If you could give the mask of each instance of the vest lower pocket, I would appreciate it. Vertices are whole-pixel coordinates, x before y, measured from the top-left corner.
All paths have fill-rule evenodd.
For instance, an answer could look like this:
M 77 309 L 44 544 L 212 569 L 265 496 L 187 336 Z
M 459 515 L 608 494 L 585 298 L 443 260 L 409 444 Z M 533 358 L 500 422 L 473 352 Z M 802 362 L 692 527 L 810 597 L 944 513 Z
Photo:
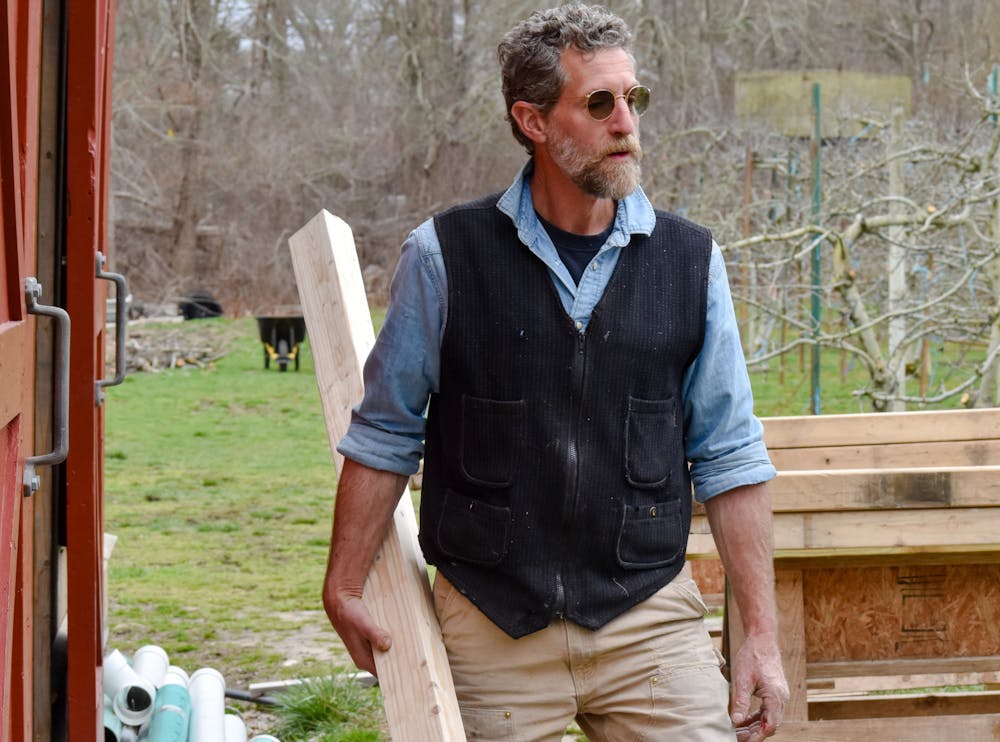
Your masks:
M 679 500 L 672 500 L 649 505 L 624 505 L 617 545 L 617 561 L 623 568 L 642 569 L 661 567 L 671 563 L 682 553 L 685 542 L 685 531 L 683 527 Z
M 625 473 L 627 482 L 634 487 L 648 489 L 662 487 L 670 480 L 670 463 L 673 458 L 671 448 L 679 438 L 676 420 L 676 406 L 673 399 L 657 400 L 645 400 L 629 396 L 625 434 Z
M 506 556 L 511 517 L 510 508 L 491 505 L 465 496 L 452 490 L 446 490 L 442 511 L 436 534 L 439 547 L 446 555 L 462 561 L 489 566 L 498 565 Z
M 460 436 L 460 461 L 462 474 L 470 483 L 497 488 L 509 486 L 513 478 L 515 463 L 515 449 L 522 434 L 522 423 L 525 407 L 524 400 L 508 401 L 480 398 L 464 395 L 462 399 L 462 428 Z

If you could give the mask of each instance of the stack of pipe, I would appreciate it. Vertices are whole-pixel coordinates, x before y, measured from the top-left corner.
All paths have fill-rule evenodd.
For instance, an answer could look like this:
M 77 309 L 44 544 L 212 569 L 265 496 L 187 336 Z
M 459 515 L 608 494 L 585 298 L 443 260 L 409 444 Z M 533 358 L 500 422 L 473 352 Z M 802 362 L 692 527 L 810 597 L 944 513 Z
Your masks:
M 104 657 L 104 679 L 105 707 L 104 716 L 105 742 L 248 742 L 247 730 L 242 718 L 235 712 L 227 713 L 225 705 L 225 679 L 216 669 L 200 668 L 190 676 L 180 667 L 170 665 L 167 653 L 158 645 L 146 645 L 137 650 L 131 663 L 116 649 Z M 271 735 L 259 735 L 252 738 L 249 742 L 279 742 Z

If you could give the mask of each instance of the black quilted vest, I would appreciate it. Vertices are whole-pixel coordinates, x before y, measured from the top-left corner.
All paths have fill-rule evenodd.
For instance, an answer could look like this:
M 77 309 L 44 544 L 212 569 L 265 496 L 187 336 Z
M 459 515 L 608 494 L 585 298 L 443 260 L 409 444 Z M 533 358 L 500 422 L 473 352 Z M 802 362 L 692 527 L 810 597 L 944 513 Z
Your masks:
M 594 630 L 659 590 L 679 572 L 684 562 L 691 507 L 690 481 L 685 457 L 681 387 L 684 371 L 699 352 L 704 334 L 711 239 L 708 230 L 658 210 L 652 236 L 632 235 L 584 334 L 577 331 L 561 305 L 546 266 L 520 242 L 510 219 L 496 208 L 496 195 L 446 211 L 435 218 L 448 279 L 448 316 L 441 349 L 440 392 L 431 398 L 427 425 L 420 536 L 426 558 L 499 627 L 515 638 L 543 628 L 557 615 Z

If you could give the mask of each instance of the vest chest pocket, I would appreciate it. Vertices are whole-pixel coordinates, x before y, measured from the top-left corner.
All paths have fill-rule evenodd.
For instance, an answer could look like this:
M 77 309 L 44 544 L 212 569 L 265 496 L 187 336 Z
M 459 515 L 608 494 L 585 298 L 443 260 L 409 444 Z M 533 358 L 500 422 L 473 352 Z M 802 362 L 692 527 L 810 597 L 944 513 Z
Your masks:
M 677 453 L 670 450 L 679 439 L 677 432 L 677 413 L 674 399 L 656 400 L 644 400 L 629 396 L 625 432 L 625 473 L 627 482 L 634 487 L 648 489 L 661 487 L 669 481 L 671 472 L 670 463 Z
M 665 566 L 678 558 L 684 547 L 686 535 L 683 528 L 679 500 L 672 500 L 649 505 L 634 506 L 625 504 L 617 544 L 617 559 L 622 568 L 643 569 Z
M 460 464 L 463 477 L 471 483 L 486 487 L 499 488 L 510 486 L 515 472 L 516 450 L 521 436 L 525 407 L 525 400 L 505 401 L 480 398 L 464 395 L 462 399 L 462 424 L 460 446 Z

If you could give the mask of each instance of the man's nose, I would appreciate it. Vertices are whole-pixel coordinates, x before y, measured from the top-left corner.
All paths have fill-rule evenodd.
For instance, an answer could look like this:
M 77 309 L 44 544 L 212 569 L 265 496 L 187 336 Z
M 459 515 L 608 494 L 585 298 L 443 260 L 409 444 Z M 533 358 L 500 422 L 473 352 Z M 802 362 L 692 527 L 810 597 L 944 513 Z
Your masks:
M 637 123 L 637 116 L 630 108 L 625 96 L 620 96 L 615 99 L 615 106 L 611 115 L 608 120 L 608 124 L 611 132 L 617 135 L 625 135 L 632 134 L 636 131 Z

